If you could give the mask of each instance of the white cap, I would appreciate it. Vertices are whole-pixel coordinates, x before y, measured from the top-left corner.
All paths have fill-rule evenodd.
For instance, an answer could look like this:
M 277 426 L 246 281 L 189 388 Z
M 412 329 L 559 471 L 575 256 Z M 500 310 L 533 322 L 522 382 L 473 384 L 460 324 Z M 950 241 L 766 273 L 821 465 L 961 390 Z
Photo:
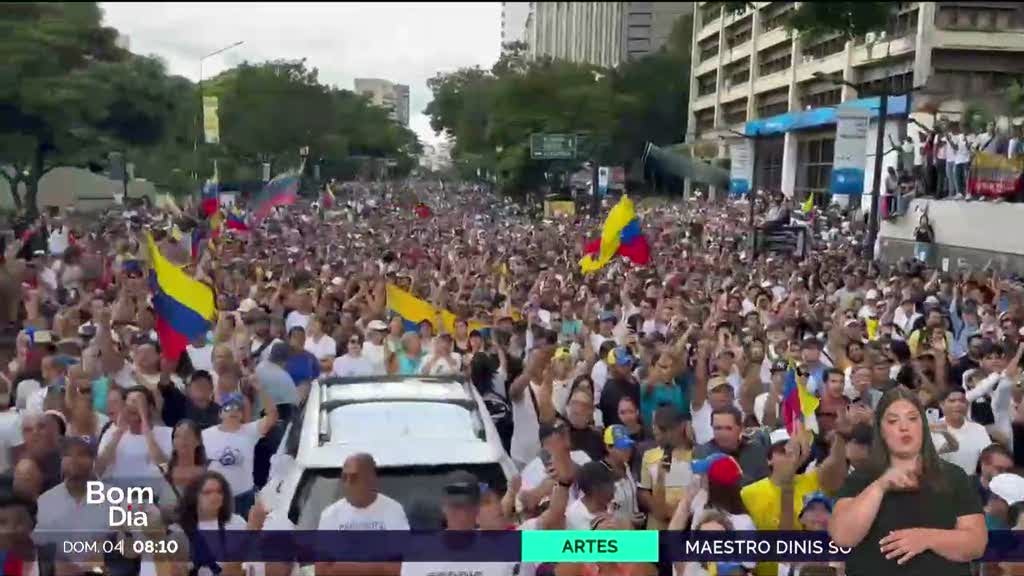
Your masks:
M 256 301 L 250 298 L 245 298 L 239 305 L 237 311 L 244 314 L 258 308 Z
M 387 324 L 380 320 L 373 320 L 367 324 L 367 329 L 371 331 L 386 331 L 388 328 Z
M 997 474 L 990 482 L 989 487 L 990 492 L 1005 501 L 1010 507 L 1018 503 L 1024 501 L 1024 478 L 1016 474 L 1008 473 Z
M 879 296 L 878 291 L 875 289 L 872 289 L 868 290 L 865 296 L 866 301 L 867 300 L 877 300 Z
M 344 280 L 340 277 L 335 277 L 331 279 L 331 284 L 335 286 L 341 286 L 344 284 Z
M 770 444 L 773 445 L 777 443 L 782 442 L 789 441 L 791 437 L 787 430 L 784 428 L 778 428 L 780 429 L 773 430 L 770 434 Z
M 940 302 L 937 297 L 933 296 L 929 296 L 925 299 L 924 303 L 928 305 L 938 305 L 941 303 Z

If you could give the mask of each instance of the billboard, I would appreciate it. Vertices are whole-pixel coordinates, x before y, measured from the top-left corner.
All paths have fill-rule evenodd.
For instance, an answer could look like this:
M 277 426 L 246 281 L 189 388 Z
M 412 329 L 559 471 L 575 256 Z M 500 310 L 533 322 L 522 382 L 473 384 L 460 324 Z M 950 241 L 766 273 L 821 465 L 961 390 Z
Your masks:
M 857 195 L 863 192 L 864 182 L 866 139 L 871 111 L 860 108 L 840 108 L 836 110 L 837 118 L 833 165 L 829 190 L 834 195 Z
M 730 170 L 729 191 L 732 196 L 743 196 L 750 192 L 751 183 L 753 178 L 753 141 L 747 139 L 729 145 L 729 150 L 731 165 Z

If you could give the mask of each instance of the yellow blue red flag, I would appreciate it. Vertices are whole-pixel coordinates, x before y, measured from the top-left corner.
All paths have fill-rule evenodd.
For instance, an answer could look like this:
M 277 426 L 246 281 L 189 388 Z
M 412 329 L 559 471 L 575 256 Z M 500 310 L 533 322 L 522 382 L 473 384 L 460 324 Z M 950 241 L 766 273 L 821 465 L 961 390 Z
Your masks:
M 191 277 L 180 267 L 168 260 L 161 253 L 151 235 L 147 234 L 147 245 L 151 268 L 149 278 L 156 321 L 156 330 L 164 357 L 176 361 L 191 341 L 206 334 L 212 326 L 216 311 L 214 292 L 209 286 Z
M 584 246 L 585 255 L 580 261 L 581 270 L 585 273 L 595 272 L 609 263 L 614 256 L 620 255 L 639 265 L 646 265 L 651 257 L 649 245 L 641 230 L 639 220 L 636 215 L 633 203 L 627 196 L 623 195 L 619 202 L 611 209 L 604 223 L 600 239 L 591 241 Z

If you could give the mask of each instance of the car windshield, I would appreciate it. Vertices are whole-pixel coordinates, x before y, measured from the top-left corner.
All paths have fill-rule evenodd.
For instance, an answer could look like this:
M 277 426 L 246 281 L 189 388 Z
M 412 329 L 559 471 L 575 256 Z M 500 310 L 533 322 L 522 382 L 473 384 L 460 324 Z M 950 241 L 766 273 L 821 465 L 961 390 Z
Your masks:
M 424 466 L 385 468 L 378 469 L 379 491 L 401 503 L 406 512 L 412 530 L 438 528 L 441 517 L 439 504 L 445 476 L 456 469 L 470 471 L 495 491 L 503 493 L 507 484 L 500 465 L 495 464 L 484 465 Z M 289 518 L 297 530 L 314 530 L 318 527 L 320 515 L 325 508 L 341 498 L 340 468 L 305 470 L 289 510 Z
M 372 402 L 343 405 L 331 410 L 328 415 L 330 427 L 330 443 L 351 443 L 370 442 L 384 438 L 414 437 L 419 441 L 426 439 L 434 439 L 442 441 L 479 441 L 481 429 L 479 419 L 467 408 L 460 405 L 440 402 L 404 401 Z

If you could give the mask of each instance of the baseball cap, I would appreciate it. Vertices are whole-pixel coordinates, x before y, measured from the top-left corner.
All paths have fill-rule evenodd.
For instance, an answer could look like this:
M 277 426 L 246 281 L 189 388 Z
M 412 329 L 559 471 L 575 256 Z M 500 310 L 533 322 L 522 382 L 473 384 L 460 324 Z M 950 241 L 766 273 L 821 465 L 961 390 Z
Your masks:
M 247 298 L 242 300 L 238 307 L 237 311 L 244 314 L 252 311 L 258 308 L 258 304 L 253 298 Z
M 611 350 L 606 360 L 609 365 L 627 366 L 632 364 L 634 359 L 632 354 L 628 348 L 619 346 Z
M 932 306 L 936 306 L 940 304 L 940 302 L 937 297 L 933 296 L 929 296 L 924 300 L 924 304 L 927 305 Z
M 709 379 L 707 385 L 707 389 L 709 392 L 713 391 L 718 388 L 725 386 L 731 386 L 727 378 L 722 376 L 717 376 Z
M 616 424 L 606 428 L 603 435 L 606 447 L 622 450 L 630 449 L 636 444 L 629 435 L 626 427 L 620 424 Z
M 869 289 L 865 295 L 865 299 L 868 300 L 876 300 L 879 298 L 879 294 L 877 290 L 875 289 Z
M 820 491 L 817 491 L 806 494 L 803 498 L 803 503 L 799 517 L 802 516 L 807 510 L 811 506 L 815 504 L 821 504 L 825 506 L 827 510 L 831 513 L 833 509 L 833 500 Z
M 989 487 L 990 492 L 1003 500 L 1010 506 L 1018 503 L 1024 501 L 1024 478 L 1016 474 L 1009 473 L 997 474 L 990 482 Z
M 242 395 L 236 392 L 235 392 L 228 395 L 225 400 L 221 404 L 221 411 L 243 410 L 244 406 L 244 401 Z
M 704 458 L 692 462 L 691 466 L 693 473 L 706 476 L 709 482 L 721 486 L 735 486 L 742 480 L 742 471 L 737 461 L 732 457 L 722 453 L 714 453 Z
M 615 314 L 611 312 L 602 312 L 599 317 L 599 322 L 616 322 L 617 318 Z
M 371 331 L 387 331 L 388 327 L 383 321 L 379 320 L 373 320 L 367 324 L 367 329 Z
M 457 470 L 450 473 L 445 479 L 443 500 L 445 504 L 453 505 L 472 506 L 479 505 L 482 496 L 481 485 L 477 477 L 473 474 L 467 471 L 461 470 Z

